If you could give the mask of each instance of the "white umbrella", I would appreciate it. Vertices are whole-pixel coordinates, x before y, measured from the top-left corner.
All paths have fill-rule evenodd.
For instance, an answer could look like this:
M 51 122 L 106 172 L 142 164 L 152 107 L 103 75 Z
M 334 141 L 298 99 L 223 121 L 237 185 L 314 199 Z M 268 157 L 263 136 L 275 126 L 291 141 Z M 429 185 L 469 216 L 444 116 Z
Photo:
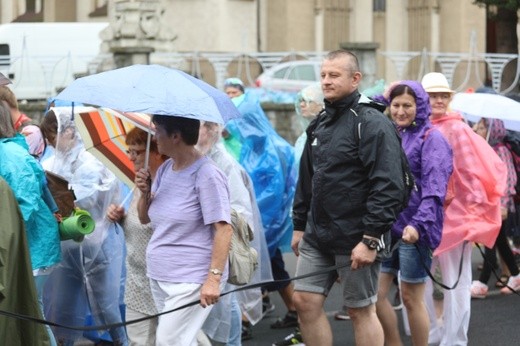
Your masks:
M 476 93 L 456 93 L 450 105 L 450 108 L 463 114 L 466 119 L 475 122 L 479 121 L 482 118 L 493 118 L 502 120 L 507 129 L 516 131 L 520 131 L 520 102 L 498 94 Z

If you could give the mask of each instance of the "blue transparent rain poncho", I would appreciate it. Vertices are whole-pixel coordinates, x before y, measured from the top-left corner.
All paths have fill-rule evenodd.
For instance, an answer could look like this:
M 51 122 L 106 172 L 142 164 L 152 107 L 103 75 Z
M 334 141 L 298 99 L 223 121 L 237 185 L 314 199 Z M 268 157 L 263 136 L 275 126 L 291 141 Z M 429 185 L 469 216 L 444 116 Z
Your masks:
M 71 240 L 61 241 L 62 261 L 49 277 L 45 290 L 46 315 L 49 320 L 68 326 L 82 326 L 90 322 L 97 325 L 102 324 L 118 323 L 122 321 L 121 310 L 124 255 L 124 238 L 123 233 L 116 224 L 108 221 L 105 216 L 108 206 L 119 201 L 119 181 L 104 165 L 85 149 L 71 115 L 71 107 L 50 108 L 56 114 L 58 125 L 54 155 L 42 162 L 45 169 L 61 176 L 68 181 L 76 196 L 75 206 L 89 212 L 95 221 L 96 229 L 81 242 Z M 83 335 L 82 331 L 54 328 L 56 339 L 65 345 L 71 345 Z M 110 335 L 116 345 L 126 345 L 126 334 L 123 327 L 110 329 Z
M 239 161 L 251 178 L 253 183 L 257 202 L 261 215 L 269 252 L 272 257 L 279 246 L 284 251 L 290 251 L 290 243 L 292 236 L 292 221 L 290 213 L 294 196 L 297 173 L 295 164 L 293 147 L 276 132 L 263 111 L 257 98 L 248 92 L 232 100 L 241 113 L 242 117 L 228 122 L 225 128 L 229 135 L 224 142 L 227 148 Z

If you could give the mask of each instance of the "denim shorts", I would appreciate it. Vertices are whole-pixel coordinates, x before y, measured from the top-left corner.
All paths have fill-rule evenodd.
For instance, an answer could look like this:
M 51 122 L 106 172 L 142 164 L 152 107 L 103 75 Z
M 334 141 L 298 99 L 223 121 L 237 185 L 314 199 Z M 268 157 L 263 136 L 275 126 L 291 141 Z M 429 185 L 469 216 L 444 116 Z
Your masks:
M 361 308 L 374 304 L 377 300 L 378 280 L 381 263 L 378 258 L 372 265 L 370 265 L 357 270 L 351 270 L 351 259 L 350 255 L 340 255 L 326 254 L 310 245 L 302 239 L 299 245 L 299 254 L 296 271 L 296 276 L 299 276 L 322 270 L 335 265 L 346 264 L 346 266 L 341 268 L 336 271 L 332 271 L 322 274 L 309 277 L 295 281 L 294 287 L 295 291 L 300 291 L 321 294 L 327 296 L 339 275 L 343 298 L 343 305 L 350 308 Z
M 383 261 L 381 269 L 381 272 L 392 274 L 396 276 L 400 270 L 400 275 L 401 281 L 409 283 L 425 283 L 428 277 L 425 267 L 431 268 L 432 258 L 432 251 L 427 246 L 419 244 L 418 245 L 401 243 L 393 252 L 391 257 Z

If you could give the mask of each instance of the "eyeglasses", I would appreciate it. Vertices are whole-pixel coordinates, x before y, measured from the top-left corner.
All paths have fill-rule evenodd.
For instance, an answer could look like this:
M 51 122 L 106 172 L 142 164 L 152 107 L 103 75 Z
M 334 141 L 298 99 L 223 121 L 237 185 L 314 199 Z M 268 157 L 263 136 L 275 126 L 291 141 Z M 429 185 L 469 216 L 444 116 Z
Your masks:
M 134 149 L 128 149 L 130 150 L 126 150 L 127 155 L 135 157 L 136 156 L 140 155 L 146 151 L 145 149 L 138 150 Z

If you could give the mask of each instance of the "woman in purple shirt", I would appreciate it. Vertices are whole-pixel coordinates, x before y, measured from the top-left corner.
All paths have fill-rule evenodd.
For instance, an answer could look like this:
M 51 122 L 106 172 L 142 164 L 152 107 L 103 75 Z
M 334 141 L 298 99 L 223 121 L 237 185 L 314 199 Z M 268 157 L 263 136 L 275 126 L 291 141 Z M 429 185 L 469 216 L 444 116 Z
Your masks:
M 428 345 L 429 319 L 424 300 L 424 292 L 428 276 L 426 271 L 431 265 L 433 251 L 440 243 L 443 221 L 443 208 L 448 182 L 452 172 L 452 153 L 451 148 L 440 132 L 433 128 L 429 120 L 430 110 L 429 96 L 417 81 L 402 81 L 391 86 L 385 101 L 389 106 L 390 115 L 401 135 L 403 148 L 407 156 L 416 186 L 412 193 L 407 207 L 401 213 L 392 227 L 392 239 L 402 241 L 390 258 L 382 263 L 378 296 L 376 307 L 378 316 L 383 326 L 385 337 L 385 342 L 389 345 L 401 344 L 396 314 L 387 298 L 389 287 L 400 271 L 402 297 L 409 319 L 412 341 L 413 345 Z
M 200 305 L 191 306 L 159 317 L 156 341 L 156 345 L 196 345 L 196 337 L 211 309 L 207 307 L 217 303 L 222 288 L 227 280 L 228 255 L 232 232 L 230 224 L 230 208 L 227 178 L 212 162 L 195 148 L 198 138 L 200 124 L 198 120 L 174 116 L 154 115 L 153 120 L 156 127 L 157 147 L 159 152 L 170 157 L 157 171 L 155 181 L 150 185 L 150 175 L 146 169 L 141 169 L 136 176 L 136 186 L 143 192 L 138 204 L 139 219 L 143 223 L 151 222 L 154 232 L 147 248 L 147 274 L 150 279 L 153 297 L 158 310 L 162 312 L 174 309 L 188 303 L 200 300 Z

